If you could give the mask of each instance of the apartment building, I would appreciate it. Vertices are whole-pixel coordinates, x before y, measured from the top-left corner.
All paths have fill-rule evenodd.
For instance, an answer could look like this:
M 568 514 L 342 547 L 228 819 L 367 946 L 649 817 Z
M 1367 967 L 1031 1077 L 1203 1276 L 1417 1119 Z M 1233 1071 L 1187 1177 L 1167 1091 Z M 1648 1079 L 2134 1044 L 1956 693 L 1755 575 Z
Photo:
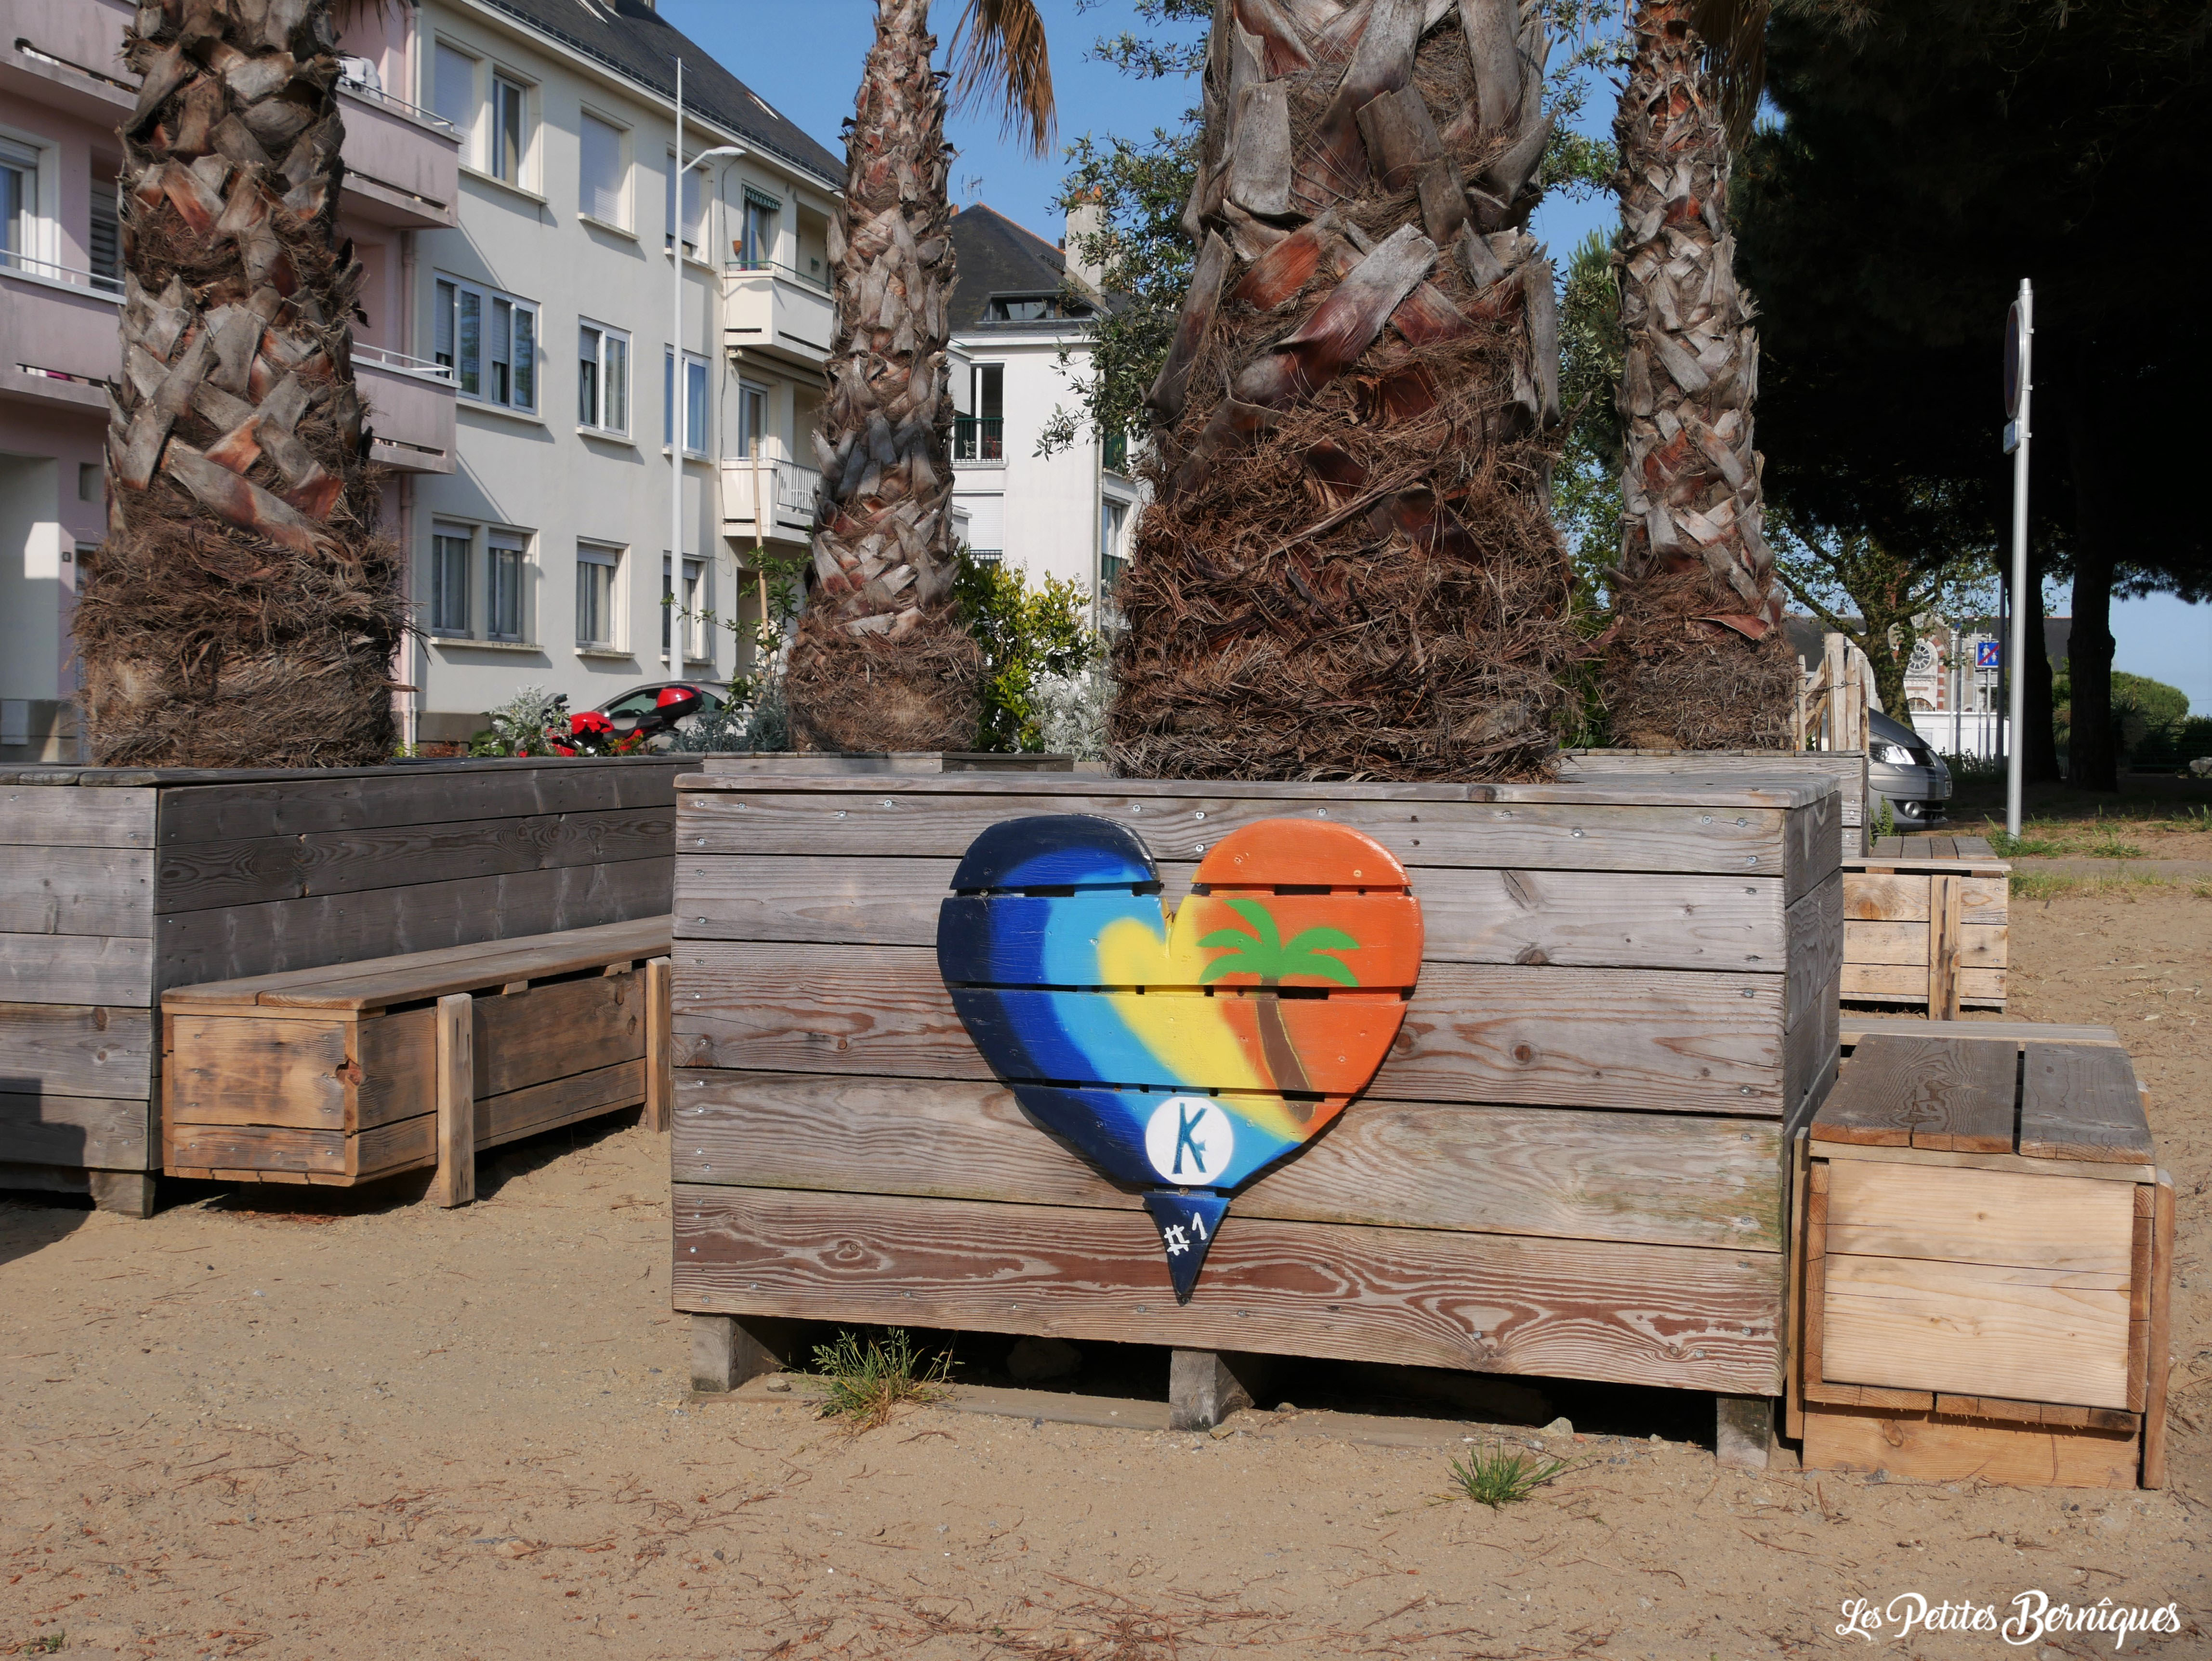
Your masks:
M 1050 576 L 1074 582 L 1094 603 L 1101 618 L 1110 617 L 1112 590 L 1126 560 L 1142 492 L 1129 472 L 1127 441 L 1103 441 L 1080 423 L 1073 443 L 1040 457 L 1037 442 L 1057 411 L 1075 403 L 1069 375 L 1087 367 L 1086 326 L 1097 307 L 1105 304 L 1097 272 L 1071 263 L 1067 251 L 980 203 L 955 216 L 952 234 L 959 274 L 950 308 L 956 411 L 953 455 L 956 522 L 978 556 L 1012 561 L 1033 579 Z M 1080 230 L 1079 216 L 1071 216 L 1070 237 Z
M 519 686 L 536 683 L 586 709 L 640 683 L 680 674 L 725 680 L 747 666 L 740 626 L 756 616 L 754 550 L 805 548 L 817 473 L 806 462 L 832 325 L 825 240 L 842 164 L 638 0 L 427 0 L 356 10 L 343 42 L 346 177 L 340 226 L 368 269 L 355 357 L 387 483 L 384 526 L 407 550 L 418 636 L 396 667 L 407 738 L 434 746 L 464 740 Z M 115 127 L 136 96 L 117 52 L 132 8 L 123 0 L 0 0 L 0 204 L 9 214 L 0 283 L 0 759 L 74 757 L 68 618 L 77 574 L 101 539 L 102 383 L 116 372 Z M 676 68 L 684 72 L 684 158 L 723 150 L 674 184 Z

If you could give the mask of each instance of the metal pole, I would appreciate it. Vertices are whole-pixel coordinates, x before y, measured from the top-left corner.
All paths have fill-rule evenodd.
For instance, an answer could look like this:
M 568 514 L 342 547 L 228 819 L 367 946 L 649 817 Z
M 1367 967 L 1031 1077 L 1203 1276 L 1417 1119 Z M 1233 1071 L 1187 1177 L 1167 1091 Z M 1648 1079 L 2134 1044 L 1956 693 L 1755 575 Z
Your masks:
M 666 370 L 668 393 L 668 438 L 671 453 L 671 540 L 665 566 L 668 587 L 676 597 L 681 597 L 682 490 L 684 461 L 683 312 L 682 196 L 686 169 L 683 158 L 684 129 L 683 64 L 679 52 L 676 62 L 675 128 L 669 250 L 672 271 L 672 313 L 669 356 Z M 671 673 L 679 671 L 681 654 L 675 643 L 680 630 L 671 618 Z
M 2008 724 L 2007 833 L 2017 838 L 2021 830 L 2024 744 L 2026 621 L 2030 609 L 2024 604 L 2027 570 L 2030 411 L 2032 385 L 2033 295 L 2029 280 L 2022 278 L 2018 296 L 2021 322 L 2019 399 L 2014 424 L 2014 464 L 2011 599 L 2007 661 L 2008 678 Z

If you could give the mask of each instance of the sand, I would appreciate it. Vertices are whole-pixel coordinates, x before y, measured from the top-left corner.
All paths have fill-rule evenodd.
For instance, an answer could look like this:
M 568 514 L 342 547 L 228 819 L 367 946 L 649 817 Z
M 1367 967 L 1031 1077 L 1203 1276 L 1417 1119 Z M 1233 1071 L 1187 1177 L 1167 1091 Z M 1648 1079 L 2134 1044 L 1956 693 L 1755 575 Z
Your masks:
M 285 1658 L 1096 1657 L 1729 1658 L 1862 1652 L 1931 1657 L 2112 1654 L 2111 1635 L 2061 1634 L 2014 1646 L 1993 1633 L 1897 1633 L 1899 1598 L 1989 1606 L 2000 1621 L 2032 1591 L 2056 1603 L 2179 1607 L 2180 1634 L 2128 1640 L 2125 1654 L 2212 1658 L 2206 1502 L 2212 1489 L 2212 1332 L 2192 1285 L 2203 1272 L 2212 1139 L 2212 904 L 2180 890 L 2063 895 L 2014 908 L 2015 1016 L 2119 1026 L 2152 1094 L 2152 1122 L 2180 1192 L 2171 1487 L 2160 1494 L 2023 1491 L 1721 1469 L 1687 1427 L 1711 1422 L 1702 1401 L 1630 1394 L 1581 1412 L 1585 1434 L 1428 1419 L 1389 1446 L 1347 1440 L 1328 1414 L 1241 1414 L 1215 1435 L 1108 1428 L 917 1408 L 857 1436 L 821 1420 L 803 1391 L 702 1402 L 687 1391 L 687 1324 L 668 1309 L 665 1140 L 627 1123 L 516 1151 L 485 1169 L 478 1205 L 457 1212 L 200 1188 L 143 1223 L 28 1196 L 0 1202 L 0 1388 L 9 1415 L 0 1494 L 0 1653 Z M 1452 1493 L 1450 1448 L 1543 1445 L 1575 1467 L 1524 1502 L 1492 1512 Z M 1854 1597 L 1887 1616 L 1875 1645 L 1837 1634 Z

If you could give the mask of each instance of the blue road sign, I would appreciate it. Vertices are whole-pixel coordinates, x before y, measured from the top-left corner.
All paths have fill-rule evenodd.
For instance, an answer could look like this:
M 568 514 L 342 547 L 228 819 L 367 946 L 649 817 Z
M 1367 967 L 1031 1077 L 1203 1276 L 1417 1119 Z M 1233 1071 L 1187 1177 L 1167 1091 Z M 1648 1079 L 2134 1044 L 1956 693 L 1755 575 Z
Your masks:
M 1978 669 L 1994 669 L 2001 667 L 2002 648 L 2000 642 L 1992 641 L 1977 642 L 1975 666 Z

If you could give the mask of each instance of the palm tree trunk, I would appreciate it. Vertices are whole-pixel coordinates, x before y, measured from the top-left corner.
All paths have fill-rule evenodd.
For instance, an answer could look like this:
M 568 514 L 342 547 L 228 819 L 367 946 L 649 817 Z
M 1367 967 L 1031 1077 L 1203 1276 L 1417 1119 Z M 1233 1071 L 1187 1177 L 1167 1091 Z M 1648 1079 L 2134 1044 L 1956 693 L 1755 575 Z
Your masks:
M 848 139 L 848 182 L 830 233 L 830 253 L 836 273 L 836 325 L 822 429 L 814 437 L 823 475 L 815 517 L 812 605 L 794 648 L 786 690 L 799 747 L 848 751 L 970 748 L 980 718 L 981 653 L 954 616 L 949 439 L 953 411 L 947 375 L 948 301 L 956 274 L 949 231 L 944 87 L 933 70 L 927 0 L 882 0 Z
M 75 614 L 92 745 L 101 763 L 205 766 L 354 765 L 388 760 L 393 745 L 391 664 L 405 622 L 398 551 L 376 531 L 377 488 L 349 354 L 361 268 L 334 240 L 343 144 L 328 0 L 246 4 L 209 0 L 144 0 L 125 39 L 125 60 L 143 79 L 137 105 L 124 125 L 122 378 L 112 397 L 107 447 L 109 532 Z
M 1254 996 L 1255 1022 L 1264 1059 L 1278 1092 L 1310 1095 L 1311 1087 L 1282 1015 L 1277 979 L 1263 977 L 1260 983 L 1262 989 Z M 1285 1100 L 1285 1107 L 1298 1123 L 1310 1119 L 1313 1104 L 1305 1099 Z
M 1752 445 L 1759 350 L 1749 302 L 1736 287 L 1726 216 L 1729 145 L 1716 86 L 1699 64 L 1703 46 L 1690 27 L 1691 0 L 1642 0 L 1634 25 L 1636 52 L 1616 120 L 1623 225 L 1618 252 L 1626 361 L 1617 400 L 1625 438 L 1623 543 L 1606 678 L 1606 702 L 1616 739 L 1634 746 L 1668 749 L 1787 748 L 1798 669 L 1782 629 L 1783 601 L 1762 531 L 1761 459 Z
M 1200 252 L 1170 358 L 1147 399 L 1155 420 L 1148 507 L 1118 599 L 1127 627 L 1116 648 L 1108 754 L 1118 772 L 1173 777 L 1467 779 L 1539 775 L 1548 767 L 1572 640 L 1564 620 L 1571 576 L 1547 503 L 1559 437 L 1557 337 L 1551 266 L 1524 228 L 1546 139 L 1540 20 L 1522 29 L 1514 0 L 1218 0 L 1203 83 L 1205 139 L 1184 225 Z

